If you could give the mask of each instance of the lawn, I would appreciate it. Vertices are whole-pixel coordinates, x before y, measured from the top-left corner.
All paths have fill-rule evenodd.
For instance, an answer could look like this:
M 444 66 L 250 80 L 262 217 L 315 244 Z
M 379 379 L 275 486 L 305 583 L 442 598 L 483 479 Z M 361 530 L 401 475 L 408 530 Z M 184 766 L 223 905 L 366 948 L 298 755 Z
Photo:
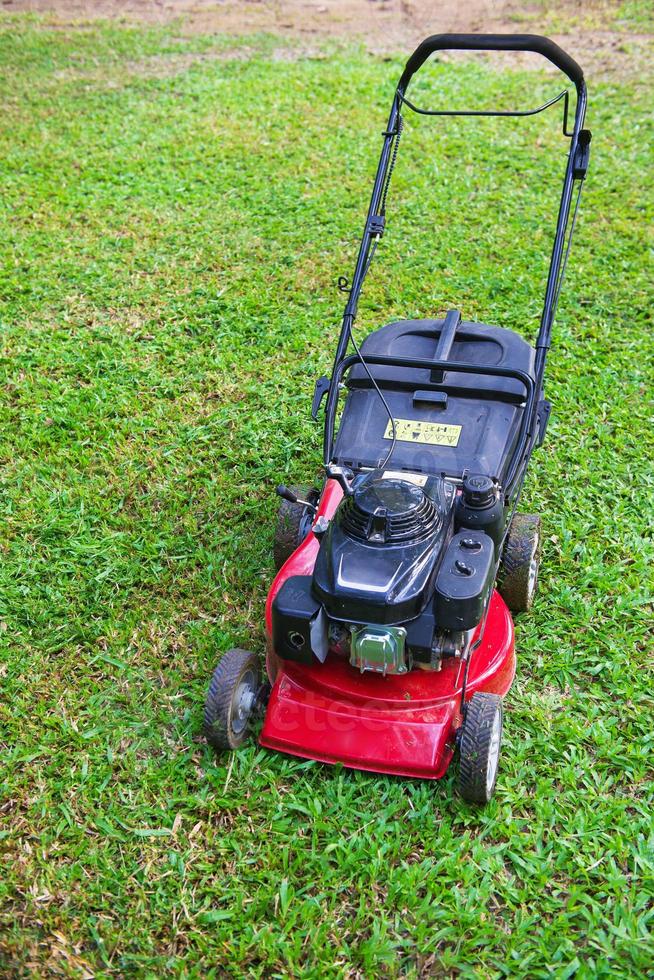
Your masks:
M 268 37 L 234 39 L 96 24 L 53 30 L 31 17 L 0 20 L 2 217 L 0 279 L 2 327 L 0 645 L 2 774 L 0 780 L 0 975 L 5 976 L 283 976 L 646 977 L 654 960 L 652 785 L 653 334 L 651 321 L 652 91 L 645 78 L 589 84 L 593 157 L 550 355 L 547 391 L 555 406 L 546 444 L 533 458 L 523 506 L 543 514 L 546 545 L 534 612 L 517 620 L 518 675 L 506 702 L 505 742 L 496 798 L 482 811 L 456 797 L 454 767 L 440 784 L 387 778 L 285 758 L 251 745 L 228 758 L 215 758 L 200 737 L 204 691 L 220 651 L 235 644 L 263 652 L 263 605 L 271 575 L 276 483 L 316 479 L 322 432 L 308 417 L 314 377 L 329 370 L 342 302 L 335 280 L 351 270 L 387 111 L 403 58 L 378 59 L 353 46 L 329 44 L 309 56 L 296 42 Z M 434 120 L 408 115 L 383 239 L 360 307 L 359 334 L 393 316 L 433 315 L 450 308 L 535 335 L 565 151 L 558 111 L 518 120 Z M 426 102 L 533 104 L 558 90 L 554 76 L 470 63 L 434 66 L 416 89 Z

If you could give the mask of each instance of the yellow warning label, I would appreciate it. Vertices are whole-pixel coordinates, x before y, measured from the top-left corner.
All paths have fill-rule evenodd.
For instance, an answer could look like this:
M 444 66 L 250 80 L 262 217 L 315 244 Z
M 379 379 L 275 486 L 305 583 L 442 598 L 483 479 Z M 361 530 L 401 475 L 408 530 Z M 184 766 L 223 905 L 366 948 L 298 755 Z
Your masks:
M 394 418 L 397 440 L 402 441 L 434 445 L 456 447 L 458 444 L 462 426 L 398 418 Z M 392 439 L 393 435 L 390 419 L 383 437 L 387 439 Z

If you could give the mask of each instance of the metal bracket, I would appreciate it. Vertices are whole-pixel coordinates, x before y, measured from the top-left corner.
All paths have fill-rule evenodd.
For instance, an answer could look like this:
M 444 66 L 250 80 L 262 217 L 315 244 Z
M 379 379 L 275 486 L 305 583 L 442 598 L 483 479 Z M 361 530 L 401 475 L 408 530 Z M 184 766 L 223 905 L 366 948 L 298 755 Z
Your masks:
M 368 671 L 379 673 L 385 676 L 389 674 L 404 674 L 411 668 L 411 660 L 405 653 L 406 630 L 402 627 L 392 626 L 383 627 L 362 625 L 351 627 L 351 643 L 350 664 L 359 669 L 361 673 Z
M 374 215 L 369 218 L 367 229 L 368 234 L 372 236 L 381 238 L 384 232 L 385 224 L 385 219 L 384 215 Z
M 578 180 L 583 180 L 586 176 L 589 163 L 592 134 L 590 130 L 584 129 L 580 131 L 574 159 L 573 179 Z
M 536 415 L 538 427 L 538 433 L 536 443 L 536 447 L 539 447 L 543 444 L 552 406 L 550 401 L 546 399 L 541 399 L 538 404 Z
M 316 380 L 312 402 L 311 411 L 312 420 L 317 421 L 318 413 L 322 402 L 330 387 L 330 379 L 326 376 L 321 376 Z

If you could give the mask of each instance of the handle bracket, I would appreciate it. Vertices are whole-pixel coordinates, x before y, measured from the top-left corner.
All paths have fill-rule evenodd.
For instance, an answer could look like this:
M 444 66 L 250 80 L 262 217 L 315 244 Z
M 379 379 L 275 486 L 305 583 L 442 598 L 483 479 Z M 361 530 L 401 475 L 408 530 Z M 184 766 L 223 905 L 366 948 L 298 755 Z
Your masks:
M 590 154 L 590 145 L 592 138 L 592 134 L 590 130 L 584 129 L 579 132 L 573 168 L 573 179 L 578 180 L 584 180 L 586 176 L 589 164 Z
M 313 420 L 317 421 L 318 414 L 322 402 L 330 387 L 330 380 L 327 376 L 323 375 L 316 380 L 312 401 L 311 414 Z

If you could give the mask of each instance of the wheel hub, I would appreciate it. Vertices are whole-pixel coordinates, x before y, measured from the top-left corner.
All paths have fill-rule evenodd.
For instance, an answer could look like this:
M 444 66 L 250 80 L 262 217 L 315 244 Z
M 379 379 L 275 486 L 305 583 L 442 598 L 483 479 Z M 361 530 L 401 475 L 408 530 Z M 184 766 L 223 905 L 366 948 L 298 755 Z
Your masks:
M 528 580 L 528 594 L 530 597 L 534 595 L 536 587 L 539 564 L 538 556 L 539 548 L 539 536 L 537 535 L 534 541 L 533 551 L 529 565 Z
M 240 680 L 233 697 L 231 719 L 231 726 L 235 734 L 241 734 L 246 726 L 252 711 L 256 698 L 256 679 L 253 671 L 247 670 Z
M 495 716 L 491 733 L 488 754 L 488 763 L 486 775 L 486 787 L 487 797 L 490 798 L 494 783 L 499 760 L 502 729 L 502 717 L 500 712 L 498 711 Z

